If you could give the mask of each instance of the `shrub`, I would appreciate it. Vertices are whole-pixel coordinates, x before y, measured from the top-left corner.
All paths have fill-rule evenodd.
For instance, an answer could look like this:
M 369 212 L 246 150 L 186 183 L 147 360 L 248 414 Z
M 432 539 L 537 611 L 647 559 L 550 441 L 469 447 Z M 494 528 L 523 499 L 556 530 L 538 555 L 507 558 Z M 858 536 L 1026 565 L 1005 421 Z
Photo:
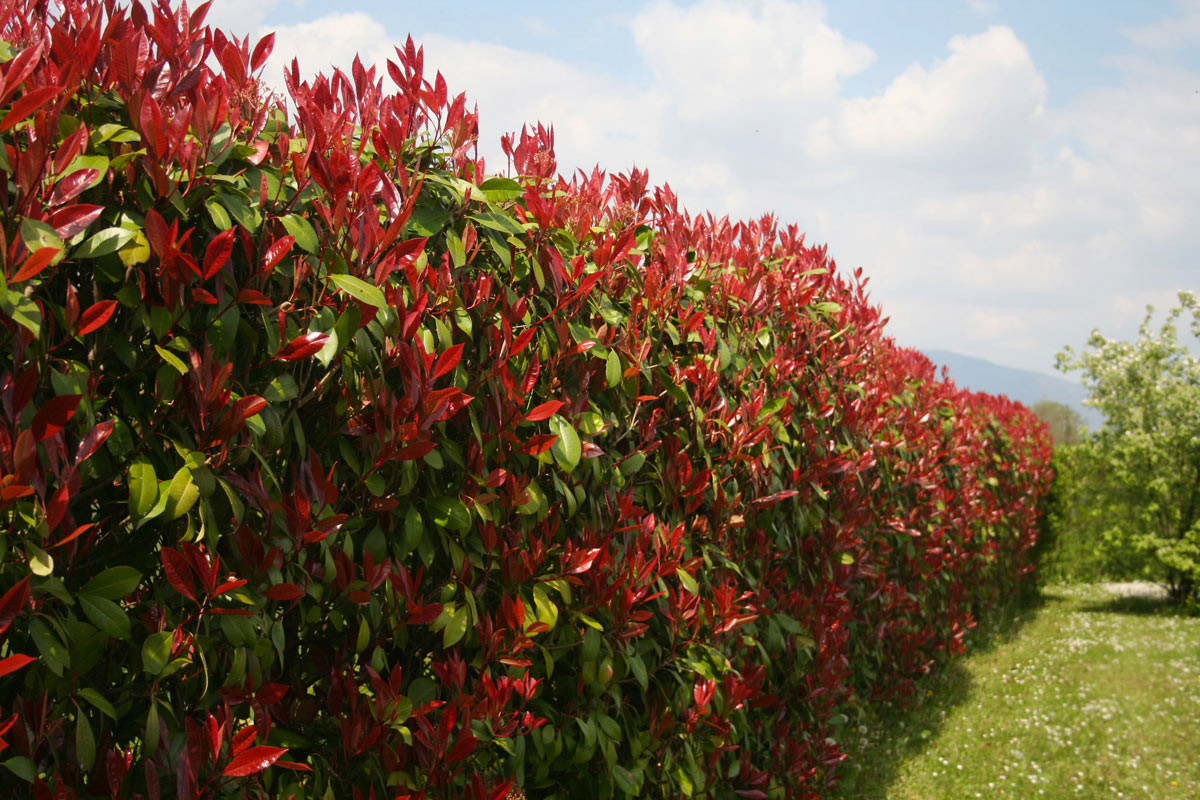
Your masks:
M 1084 353 L 1067 349 L 1059 355 L 1060 369 L 1082 371 L 1090 402 L 1105 414 L 1105 424 L 1071 452 L 1069 481 L 1063 489 L 1067 510 L 1080 523 L 1062 533 L 1072 550 L 1088 552 L 1107 572 L 1123 577 L 1146 577 L 1165 583 L 1176 600 L 1192 598 L 1200 584 L 1200 420 L 1200 363 L 1180 341 L 1177 328 L 1180 318 L 1190 314 L 1192 334 L 1200 336 L 1200 306 L 1192 292 L 1183 292 L 1157 332 L 1152 327 L 1154 309 L 1149 306 L 1136 341 L 1114 341 L 1094 330 Z
M 307 83 L 288 72 L 294 122 L 255 79 L 272 45 L 231 40 L 183 9 L 68 0 L 55 15 L 30 0 L 0 0 L 6 54 L 0 91 L 0 178 L 4 263 L 0 380 L 0 590 L 0 738 L 6 749 L 0 787 L 40 797 L 503 797 L 516 785 L 539 797 L 814 797 L 834 780 L 840 732 L 859 697 L 896 694 L 962 637 L 982 609 L 1016 591 L 1030 569 L 1038 499 L 1048 481 L 1047 433 L 1023 407 L 939 382 L 927 359 L 890 341 L 857 273 L 849 278 L 792 227 L 685 215 L 668 188 L 648 189 L 646 174 L 556 176 L 551 134 L 541 127 L 504 140 L 514 177 L 490 177 L 473 147 L 477 121 L 409 40 L 382 77 L 361 65 Z

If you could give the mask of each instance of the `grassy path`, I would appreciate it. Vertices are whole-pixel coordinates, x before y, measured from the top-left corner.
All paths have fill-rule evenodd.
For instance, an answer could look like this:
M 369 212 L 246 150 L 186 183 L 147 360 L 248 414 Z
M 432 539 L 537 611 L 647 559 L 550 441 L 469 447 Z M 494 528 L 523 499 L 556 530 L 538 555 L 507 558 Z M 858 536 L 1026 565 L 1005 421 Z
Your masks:
M 846 779 L 839 796 L 847 800 L 956 800 L 974 798 L 1149 798 L 1165 800 L 1200 799 L 1200 618 L 1172 615 L 1160 601 L 1115 597 L 1100 586 L 1056 586 L 1048 589 L 1044 606 L 1025 612 L 992 641 L 920 684 L 917 707 L 903 714 L 848 727 L 847 745 L 854 763 L 844 765 Z

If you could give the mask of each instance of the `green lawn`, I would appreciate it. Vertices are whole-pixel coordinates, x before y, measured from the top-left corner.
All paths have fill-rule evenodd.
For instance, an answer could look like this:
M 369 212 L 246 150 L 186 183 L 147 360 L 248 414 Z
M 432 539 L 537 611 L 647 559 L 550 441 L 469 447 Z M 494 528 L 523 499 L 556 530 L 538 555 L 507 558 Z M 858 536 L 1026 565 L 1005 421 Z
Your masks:
M 1099 586 L 1050 586 L 1041 607 L 1020 612 L 995 637 L 919 684 L 916 708 L 854 726 L 846 744 L 851 760 L 843 766 L 844 781 L 838 797 L 847 800 L 874 798 L 926 800 L 973 798 L 1136 798 L 1173 799 L 1200 798 L 1200 618 L 1175 615 L 1161 601 L 1116 597 Z

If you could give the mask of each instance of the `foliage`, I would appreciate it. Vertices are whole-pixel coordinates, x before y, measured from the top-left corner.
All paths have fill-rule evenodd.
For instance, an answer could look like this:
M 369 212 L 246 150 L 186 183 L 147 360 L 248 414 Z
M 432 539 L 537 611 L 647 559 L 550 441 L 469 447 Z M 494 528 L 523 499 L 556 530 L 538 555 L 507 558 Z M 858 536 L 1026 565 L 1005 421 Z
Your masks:
M 54 797 L 502 798 L 516 785 L 542 797 L 812 797 L 833 781 L 840 733 L 858 696 L 900 695 L 944 651 L 958 650 L 977 613 L 1016 591 L 1027 573 L 1049 453 L 1046 431 L 1024 407 L 939 382 L 924 356 L 894 347 L 860 283 L 770 217 L 740 224 L 682 213 L 668 188 L 648 190 L 645 174 L 555 176 L 551 133 L 541 128 L 504 139 L 515 177 L 490 177 L 473 151 L 476 120 L 409 40 L 381 78 L 361 66 L 307 83 L 287 75 L 294 122 L 255 79 L 272 43 L 235 41 L 202 25 L 204 10 L 69 0 L 53 16 L 33 0 L 0 0 L 4 57 L 0 70 L 0 248 L 4 255 L 0 379 L 0 638 L 0 737 L 4 793 Z
M 1091 403 L 1105 414 L 1106 422 L 1074 456 L 1078 485 L 1070 489 L 1077 503 L 1088 504 L 1103 562 L 1115 565 L 1122 572 L 1140 574 L 1165 582 L 1178 600 L 1193 595 L 1200 575 L 1200 363 L 1179 340 L 1177 326 L 1182 316 L 1190 315 L 1193 335 L 1200 336 L 1200 307 L 1192 293 L 1180 292 L 1179 301 L 1156 331 L 1152 326 L 1154 308 L 1149 307 L 1135 342 L 1111 340 L 1094 330 L 1085 352 L 1064 351 L 1059 357 L 1061 370 L 1081 370 Z
M 1041 400 L 1029 408 L 1040 420 L 1046 424 L 1055 446 L 1073 445 L 1079 443 L 1083 438 L 1081 431 L 1085 428 L 1085 423 L 1081 415 L 1068 405 L 1050 400 Z

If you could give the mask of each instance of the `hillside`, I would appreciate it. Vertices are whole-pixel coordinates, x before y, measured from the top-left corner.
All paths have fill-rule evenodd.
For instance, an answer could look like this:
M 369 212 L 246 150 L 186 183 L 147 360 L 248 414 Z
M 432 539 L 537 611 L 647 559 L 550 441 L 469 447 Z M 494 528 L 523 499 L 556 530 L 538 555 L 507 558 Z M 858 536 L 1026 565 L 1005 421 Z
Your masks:
M 1101 424 L 1102 418 L 1097 411 L 1083 405 L 1086 394 L 1082 386 L 1067 379 L 1037 372 L 999 365 L 982 359 L 942 350 L 925 350 L 925 354 L 938 365 L 946 367 L 951 378 L 958 384 L 976 391 L 1004 395 L 1030 406 L 1041 400 L 1051 400 L 1068 406 L 1076 410 L 1093 429 Z

